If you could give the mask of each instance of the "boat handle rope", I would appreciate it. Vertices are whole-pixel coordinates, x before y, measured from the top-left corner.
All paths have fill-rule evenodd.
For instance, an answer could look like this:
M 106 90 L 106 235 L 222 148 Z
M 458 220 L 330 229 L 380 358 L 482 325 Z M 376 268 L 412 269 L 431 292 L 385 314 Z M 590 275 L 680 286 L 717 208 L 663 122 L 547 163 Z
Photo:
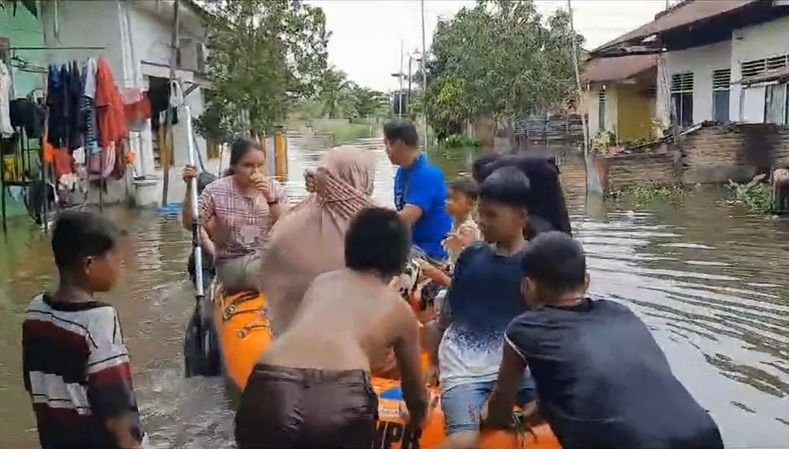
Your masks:
M 258 329 L 268 329 L 270 332 L 270 326 L 267 324 L 251 324 L 245 326 L 237 332 L 237 336 L 242 339 L 249 335 L 253 330 Z
M 248 313 L 256 313 L 261 312 L 261 308 L 257 308 L 243 309 L 239 310 L 237 304 L 232 304 L 223 310 L 223 320 L 227 321 L 238 315 Z

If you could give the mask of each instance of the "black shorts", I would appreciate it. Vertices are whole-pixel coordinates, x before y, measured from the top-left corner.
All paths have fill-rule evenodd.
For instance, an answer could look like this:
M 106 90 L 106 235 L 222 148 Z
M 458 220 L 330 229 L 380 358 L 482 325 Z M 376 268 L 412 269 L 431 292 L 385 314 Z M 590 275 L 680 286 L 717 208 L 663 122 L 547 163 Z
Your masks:
M 235 435 L 239 449 L 287 449 L 291 448 L 352 449 L 369 449 L 375 437 L 378 401 L 370 381 L 370 374 L 362 370 L 335 371 L 314 369 L 294 368 L 258 364 L 251 374 L 237 413 Z

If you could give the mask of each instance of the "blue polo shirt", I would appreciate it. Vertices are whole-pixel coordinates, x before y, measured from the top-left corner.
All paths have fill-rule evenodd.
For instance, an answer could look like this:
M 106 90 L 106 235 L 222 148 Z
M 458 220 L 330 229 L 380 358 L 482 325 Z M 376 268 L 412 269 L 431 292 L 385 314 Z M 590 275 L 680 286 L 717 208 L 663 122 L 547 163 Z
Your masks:
M 412 226 L 412 243 L 422 249 L 429 257 L 439 260 L 446 260 L 448 256 L 441 243 L 451 229 L 452 220 L 446 210 L 447 190 L 443 172 L 437 167 L 429 163 L 425 155 L 421 154 L 414 164 L 407 168 L 401 167 L 396 171 L 394 186 L 394 195 L 396 210 L 401 211 L 407 203 L 416 206 L 422 210 L 422 214 L 418 221 Z

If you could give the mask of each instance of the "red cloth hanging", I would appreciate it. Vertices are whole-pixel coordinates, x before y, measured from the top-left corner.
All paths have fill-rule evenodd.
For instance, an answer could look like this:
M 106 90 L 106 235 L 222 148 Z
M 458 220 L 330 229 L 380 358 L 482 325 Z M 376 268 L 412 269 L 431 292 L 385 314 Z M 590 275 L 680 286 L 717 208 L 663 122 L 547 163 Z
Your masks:
M 97 64 L 95 105 L 97 109 L 97 122 L 99 134 L 99 144 L 105 151 L 109 148 L 111 143 L 120 143 L 128 137 L 128 131 L 122 98 L 113 76 L 110 66 L 104 58 L 100 57 Z

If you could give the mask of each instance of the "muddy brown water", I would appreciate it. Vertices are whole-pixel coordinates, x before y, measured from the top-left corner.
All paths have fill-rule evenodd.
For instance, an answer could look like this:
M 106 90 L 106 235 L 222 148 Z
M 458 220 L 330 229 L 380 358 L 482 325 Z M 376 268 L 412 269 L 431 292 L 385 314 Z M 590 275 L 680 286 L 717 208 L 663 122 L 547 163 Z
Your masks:
M 618 300 L 632 308 L 647 324 L 666 353 L 675 373 L 720 425 L 728 448 L 789 448 L 789 221 L 757 216 L 725 203 L 721 191 L 702 191 L 690 195 L 680 206 L 660 205 L 635 211 L 627 205 L 587 201 L 583 194 L 583 170 L 579 164 L 568 163 L 562 167 L 575 233 L 588 251 L 593 295 Z M 154 448 L 232 449 L 233 418 L 221 379 L 184 379 L 181 353 L 183 329 L 191 311 L 193 294 L 184 271 L 190 238 L 181 228 L 176 215 L 149 211 L 105 210 L 129 232 L 123 278 L 117 289 L 106 298 L 118 307 L 132 356 L 135 384 L 146 430 Z M 0 449 L 25 449 L 37 447 L 34 419 L 21 379 L 20 330 L 23 313 L 32 296 L 54 284 L 53 270 L 47 239 L 24 219 L 12 222 L 9 232 L 0 242 Z M 295 198 L 303 194 L 301 172 L 314 165 L 320 154 L 320 142 L 292 137 L 288 191 Z M 383 204 L 391 204 L 393 171 L 377 138 L 358 142 L 379 155 L 375 197 Z M 469 152 L 432 155 L 450 176 L 464 171 L 474 155 Z

